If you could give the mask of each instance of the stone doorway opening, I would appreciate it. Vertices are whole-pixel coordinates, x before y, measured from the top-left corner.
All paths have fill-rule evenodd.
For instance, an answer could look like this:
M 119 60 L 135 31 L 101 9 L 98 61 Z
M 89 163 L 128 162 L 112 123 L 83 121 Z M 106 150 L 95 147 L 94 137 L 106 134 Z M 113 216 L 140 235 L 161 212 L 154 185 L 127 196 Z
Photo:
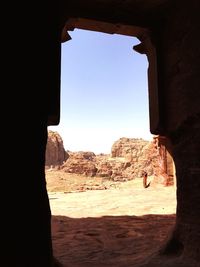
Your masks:
M 52 229 L 54 253 L 58 260 L 65 266 L 91 266 L 102 266 L 108 262 L 110 267 L 116 265 L 116 261 L 120 266 L 124 266 L 125 262 L 129 264 L 140 263 L 152 253 L 158 249 L 161 243 L 166 239 L 174 224 L 175 220 L 175 207 L 176 203 L 174 191 L 171 187 L 157 186 L 151 186 L 148 191 L 143 188 L 141 176 L 134 180 L 112 181 L 115 185 L 108 188 L 99 186 L 99 183 L 105 182 L 105 179 L 97 180 L 93 186 L 89 185 L 86 180 L 82 180 L 81 186 L 86 185 L 86 189 L 70 192 L 64 189 L 64 192 L 49 192 L 49 195 L 53 218 L 52 223 Z M 75 160 L 85 159 L 85 157 L 91 161 L 93 154 L 85 153 L 87 154 L 75 155 Z M 75 176 L 72 172 L 67 180 L 74 178 L 77 184 L 77 179 L 83 179 L 78 172 Z M 66 181 L 59 167 L 58 174 L 59 178 L 64 182 Z M 89 175 L 90 181 L 95 179 L 93 175 Z M 81 167 L 81 161 L 75 163 Z M 59 131 L 59 127 L 51 128 Z M 62 105 L 66 105 L 64 102 L 60 105 L 62 111 Z M 62 95 L 63 101 L 67 96 Z M 73 154 L 68 151 L 69 157 Z M 149 245 L 149 240 L 151 240 L 151 248 Z M 77 74 L 77 80 L 81 76 Z M 156 245 L 152 248 L 152 242 Z M 54 173 L 49 170 L 48 174 Z M 65 43 L 65 47 L 70 43 Z M 128 158 L 132 155 L 129 153 Z M 155 227 L 157 231 L 155 234 Z
M 121 137 L 125 137 L 142 138 L 146 140 L 151 140 L 153 136 L 150 132 L 149 119 L 147 70 L 148 66 L 146 55 L 141 55 L 132 49 L 136 45 L 140 42 L 136 37 L 116 34 L 109 34 L 92 31 L 80 30 L 75 30 L 71 34 L 72 40 L 62 45 L 61 97 L 61 120 L 59 126 L 49 128 L 54 129 L 58 129 L 64 138 L 64 143 L 68 150 L 89 150 L 98 153 L 110 153 L 111 143 Z M 80 138 L 76 139 L 77 146 L 73 145 L 75 137 L 80 136 L 80 130 L 83 137 L 80 144 Z M 100 140 L 104 138 L 108 140 L 106 146 Z M 88 135 L 91 138 L 84 140 Z M 92 141 L 97 134 L 95 142 Z M 89 132 L 84 132 L 87 127 Z M 87 145 L 91 142 L 92 146 Z

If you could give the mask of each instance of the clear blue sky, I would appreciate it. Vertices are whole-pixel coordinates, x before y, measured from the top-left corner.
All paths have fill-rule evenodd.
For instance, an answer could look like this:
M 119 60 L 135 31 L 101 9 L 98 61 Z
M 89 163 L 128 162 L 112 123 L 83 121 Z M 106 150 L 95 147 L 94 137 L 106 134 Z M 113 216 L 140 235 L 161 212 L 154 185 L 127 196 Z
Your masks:
M 146 56 L 136 53 L 133 49 L 134 45 L 140 43 L 137 38 L 121 35 L 113 35 L 90 31 L 76 30 L 70 32 L 72 40 L 62 44 L 61 90 L 61 119 L 58 126 L 50 126 L 49 129 L 56 131 L 61 135 L 66 150 L 75 151 L 92 151 L 96 153 L 110 153 L 112 144 L 121 137 L 138 138 L 142 138 L 146 140 L 151 140 L 152 136 L 149 129 L 149 113 L 148 100 L 147 77 L 147 70 L 148 64 Z

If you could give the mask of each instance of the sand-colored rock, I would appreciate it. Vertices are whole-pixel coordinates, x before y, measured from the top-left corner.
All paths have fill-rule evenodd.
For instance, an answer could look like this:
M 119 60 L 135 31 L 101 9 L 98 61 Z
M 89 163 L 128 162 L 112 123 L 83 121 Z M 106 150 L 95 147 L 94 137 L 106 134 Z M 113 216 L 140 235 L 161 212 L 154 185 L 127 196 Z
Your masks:
M 48 137 L 46 149 L 46 155 L 45 166 L 48 167 L 53 167 L 60 166 L 66 161 L 69 156 L 64 147 L 63 142 L 61 135 L 57 132 L 49 130 L 48 133 Z
M 132 180 L 138 177 L 142 177 L 143 171 L 147 172 L 148 176 L 154 176 L 155 182 L 165 185 L 174 185 L 173 167 L 173 162 L 163 143 L 161 146 L 159 137 L 155 137 L 152 141 L 147 141 L 142 139 L 130 138 L 125 138 L 123 137 L 113 143 L 111 150 L 111 154 L 102 154 L 96 155 L 92 152 L 87 151 L 73 152 L 68 151 L 69 157 L 60 168 L 67 173 L 70 173 L 84 175 L 90 177 L 105 177 L 113 180 L 114 181 L 123 181 Z M 170 169 L 169 166 L 172 166 Z

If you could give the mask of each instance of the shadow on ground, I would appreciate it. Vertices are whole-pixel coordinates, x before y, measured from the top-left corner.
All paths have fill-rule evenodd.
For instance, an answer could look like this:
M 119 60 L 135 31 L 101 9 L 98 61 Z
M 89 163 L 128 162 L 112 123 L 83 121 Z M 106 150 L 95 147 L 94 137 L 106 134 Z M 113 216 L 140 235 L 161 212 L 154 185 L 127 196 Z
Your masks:
M 52 216 L 52 233 L 54 256 L 62 263 L 64 267 L 101 267 L 105 266 L 114 267 L 127 267 L 139 265 L 154 254 L 170 236 L 175 222 L 176 214 L 166 215 L 153 215 L 133 216 L 108 216 L 100 217 L 78 218 L 71 218 L 63 216 Z

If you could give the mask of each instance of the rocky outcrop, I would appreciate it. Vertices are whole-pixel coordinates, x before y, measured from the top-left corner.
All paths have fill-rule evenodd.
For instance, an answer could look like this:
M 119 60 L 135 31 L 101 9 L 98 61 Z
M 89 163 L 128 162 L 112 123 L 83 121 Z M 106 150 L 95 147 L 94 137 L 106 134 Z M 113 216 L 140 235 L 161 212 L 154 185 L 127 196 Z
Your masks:
M 152 142 L 146 141 L 142 139 L 121 138 L 113 144 L 111 151 L 111 155 L 99 154 L 101 155 L 96 155 L 92 152 L 69 152 L 69 157 L 67 161 L 63 164 L 61 168 L 66 172 L 70 173 L 83 174 L 89 176 L 93 176 L 106 177 L 111 179 L 115 181 L 120 181 L 131 180 L 137 177 L 141 177 L 142 171 L 147 171 L 149 175 L 153 174 L 154 170 L 154 159 L 157 155 L 153 148 L 154 148 Z
M 113 143 L 111 150 L 111 156 L 114 157 L 123 157 L 127 159 L 128 161 L 132 161 L 137 158 L 141 156 L 142 152 L 144 147 L 150 143 L 149 141 L 146 141 L 142 139 L 134 138 L 129 138 L 123 137 Z
M 161 184 L 165 185 L 169 185 L 173 184 L 173 180 L 169 184 L 169 172 L 167 167 L 164 170 L 163 166 L 169 165 L 169 155 L 164 152 L 165 146 L 160 144 L 159 137 L 155 137 L 152 141 L 146 141 L 142 139 L 128 138 L 121 138 L 114 143 L 111 149 L 111 154 L 107 155 L 103 154 L 96 155 L 92 152 L 68 152 L 69 157 L 60 168 L 67 173 L 71 173 L 84 175 L 92 177 L 96 176 L 99 177 L 103 177 L 111 179 L 114 181 L 126 181 L 134 179 L 137 177 L 143 177 L 143 173 L 146 172 L 148 176 L 153 176 L 154 181 Z
M 174 172 L 174 167 L 173 160 L 170 154 L 166 148 L 166 141 L 164 137 L 158 136 L 154 136 L 152 141 L 146 141 L 142 139 L 125 138 L 121 138 L 114 143 L 112 147 L 111 154 L 113 158 L 119 157 L 124 159 L 130 165 L 124 169 L 122 174 L 127 180 L 134 179 L 130 177 L 142 177 L 144 172 L 146 172 L 148 176 L 152 176 L 155 183 L 163 184 L 165 186 L 174 184 L 174 179 L 175 177 Z
M 142 172 L 145 170 L 148 174 L 148 175 L 152 175 L 154 172 L 155 166 L 156 168 L 155 163 L 157 159 L 158 154 L 153 143 L 152 142 L 141 139 L 133 138 L 125 138 L 123 137 L 116 141 L 113 145 L 111 149 L 111 154 L 112 158 L 125 158 L 123 159 L 131 165 L 126 169 L 126 175 L 131 176 L 128 173 L 136 177 L 141 177 Z
M 130 163 L 125 160 L 127 159 L 121 158 L 113 158 L 105 155 L 100 157 L 98 156 L 97 155 L 96 161 L 97 171 L 96 175 L 102 177 L 109 177 L 114 181 L 124 181 L 133 179 L 134 178 L 126 175 L 125 176 L 125 172 L 128 167 L 130 167 Z
M 71 173 L 80 174 L 93 177 L 94 176 L 96 175 L 97 170 L 95 162 L 95 154 L 92 152 L 69 152 L 69 159 L 62 165 L 62 169 L 66 172 Z
M 48 133 L 48 137 L 46 149 L 46 159 L 45 163 L 46 167 L 53 167 L 60 166 L 66 161 L 69 156 L 67 152 L 65 150 L 63 145 L 63 141 L 61 137 L 58 132 L 56 132 L 49 130 Z

